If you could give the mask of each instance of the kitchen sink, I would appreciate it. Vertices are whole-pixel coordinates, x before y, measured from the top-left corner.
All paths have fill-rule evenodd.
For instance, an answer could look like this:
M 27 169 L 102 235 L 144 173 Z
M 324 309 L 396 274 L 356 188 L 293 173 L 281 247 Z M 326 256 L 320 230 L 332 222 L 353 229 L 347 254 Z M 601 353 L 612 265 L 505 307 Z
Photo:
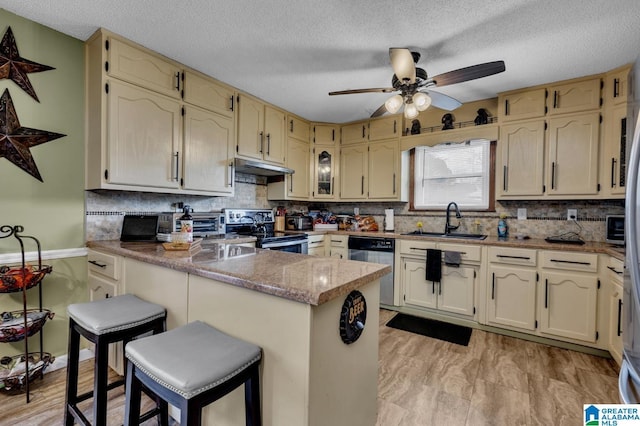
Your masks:
M 463 239 L 483 240 L 488 237 L 486 234 L 474 234 L 456 233 L 452 233 L 446 234 L 439 232 L 425 232 L 413 231 L 413 232 L 402 234 L 403 235 L 421 236 L 428 237 L 444 238 Z

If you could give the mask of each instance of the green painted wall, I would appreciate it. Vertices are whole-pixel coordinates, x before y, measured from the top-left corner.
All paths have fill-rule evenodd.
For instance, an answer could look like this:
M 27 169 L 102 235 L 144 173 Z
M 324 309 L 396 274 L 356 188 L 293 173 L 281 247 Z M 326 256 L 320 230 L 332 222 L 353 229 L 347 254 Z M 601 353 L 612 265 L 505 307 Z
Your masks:
M 61 133 L 67 136 L 30 148 L 44 182 L 37 180 L 4 158 L 0 158 L 0 225 L 23 225 L 26 234 L 35 236 L 41 241 L 43 251 L 81 248 L 85 245 L 84 228 L 84 48 L 83 42 L 0 9 L 0 39 L 10 25 L 14 34 L 19 52 L 23 58 L 54 67 L 55 70 L 27 74 L 41 102 L 34 100 L 12 81 L 8 79 L 0 80 L 0 94 L 9 88 L 21 126 Z M 68 320 L 65 310 L 69 303 L 88 300 L 86 256 L 45 261 L 53 267 L 53 272 L 43 280 L 43 306 L 55 312 L 55 318 L 44 326 L 45 350 L 57 356 L 66 353 Z M 0 312 L 20 309 L 22 304 L 21 293 L 0 294 Z M 19 246 L 14 237 L 0 239 L 0 254 L 19 252 Z M 12 355 L 23 350 L 23 343 L 0 344 L 0 355 Z M 37 290 L 29 290 L 29 306 L 37 305 Z M 34 349 L 38 346 L 38 338 L 32 337 L 29 342 Z M 26 251 L 35 251 L 35 246 L 29 245 Z

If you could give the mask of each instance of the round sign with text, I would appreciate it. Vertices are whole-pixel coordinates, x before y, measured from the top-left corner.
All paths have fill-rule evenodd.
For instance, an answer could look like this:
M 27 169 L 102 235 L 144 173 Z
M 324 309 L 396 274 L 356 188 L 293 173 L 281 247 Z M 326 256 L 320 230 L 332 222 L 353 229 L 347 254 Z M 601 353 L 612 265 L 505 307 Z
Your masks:
M 355 290 L 348 294 L 342 306 L 339 325 L 340 335 L 345 344 L 350 344 L 358 340 L 364 329 L 366 321 L 366 301 L 361 292 Z

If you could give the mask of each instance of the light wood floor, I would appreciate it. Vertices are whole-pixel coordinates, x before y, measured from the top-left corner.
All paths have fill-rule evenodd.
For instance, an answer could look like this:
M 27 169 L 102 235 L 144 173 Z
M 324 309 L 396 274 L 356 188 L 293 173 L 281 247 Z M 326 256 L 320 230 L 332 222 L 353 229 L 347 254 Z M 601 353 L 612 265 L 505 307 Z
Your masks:
M 386 327 L 385 323 L 396 313 L 381 309 L 379 330 L 380 336 L 378 395 L 378 426 L 476 425 L 583 425 L 583 403 L 618 403 L 617 378 L 618 371 L 615 361 L 477 330 L 473 331 L 469 346 L 465 347 Z M 27 405 L 23 394 L 13 395 L 0 392 L 0 425 L 62 425 L 66 371 L 62 369 L 47 374 L 32 386 L 32 403 Z M 109 425 L 121 425 L 124 409 L 123 389 L 119 388 L 109 392 Z M 91 388 L 93 368 L 90 360 L 81 364 L 81 391 Z M 90 419 L 90 400 L 82 408 Z M 150 420 L 145 425 L 156 425 L 155 420 Z M 151 407 L 151 401 L 145 400 L 146 408 Z

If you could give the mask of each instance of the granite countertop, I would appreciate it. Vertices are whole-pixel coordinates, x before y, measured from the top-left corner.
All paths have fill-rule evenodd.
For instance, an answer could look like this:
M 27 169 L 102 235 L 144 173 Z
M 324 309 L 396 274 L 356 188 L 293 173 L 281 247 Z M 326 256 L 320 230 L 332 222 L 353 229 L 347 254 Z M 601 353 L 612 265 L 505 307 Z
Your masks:
M 328 234 L 337 235 L 351 235 L 413 240 L 427 240 L 460 244 L 484 245 L 520 248 L 583 252 L 608 254 L 618 259 L 625 260 L 625 249 L 608 243 L 600 242 L 591 242 L 587 241 L 582 245 L 574 244 L 550 243 L 542 239 L 518 239 L 513 237 L 504 239 L 493 236 L 488 236 L 485 240 L 446 238 L 431 236 L 407 235 L 390 232 L 336 231 L 287 231 L 287 233 Z
M 189 251 L 166 251 L 160 243 L 124 243 L 116 240 L 87 242 L 89 248 L 122 256 L 219 281 L 303 303 L 314 305 L 319 305 L 344 295 L 392 271 L 389 265 L 353 261 L 252 248 L 238 245 L 239 240 L 235 239 L 234 244 L 205 239 L 200 248 Z

